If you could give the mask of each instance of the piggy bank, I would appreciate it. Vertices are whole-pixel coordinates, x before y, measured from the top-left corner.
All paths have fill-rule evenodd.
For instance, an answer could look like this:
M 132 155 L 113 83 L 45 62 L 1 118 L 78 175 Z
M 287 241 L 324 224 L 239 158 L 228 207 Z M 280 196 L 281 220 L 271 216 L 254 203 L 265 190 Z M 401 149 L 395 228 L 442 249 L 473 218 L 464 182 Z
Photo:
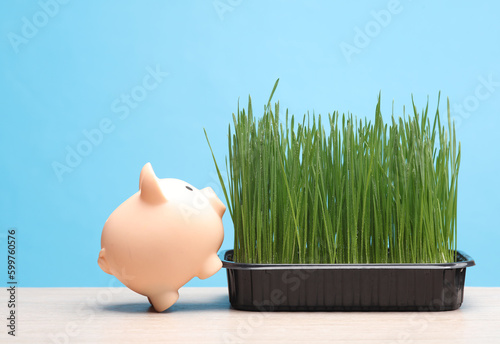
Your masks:
M 217 254 L 223 240 L 223 232 L 222 217 L 226 209 L 225 205 L 221 202 L 210 187 L 199 190 L 184 181 L 176 179 L 157 179 L 150 162 L 143 167 L 140 176 L 139 191 L 124 202 L 110 215 L 104 226 L 101 239 L 101 250 L 97 261 L 103 271 L 114 276 L 130 289 L 147 297 L 156 311 L 160 312 L 165 310 L 175 303 L 178 298 L 178 289 L 196 276 L 203 280 L 213 275 L 223 266 Z

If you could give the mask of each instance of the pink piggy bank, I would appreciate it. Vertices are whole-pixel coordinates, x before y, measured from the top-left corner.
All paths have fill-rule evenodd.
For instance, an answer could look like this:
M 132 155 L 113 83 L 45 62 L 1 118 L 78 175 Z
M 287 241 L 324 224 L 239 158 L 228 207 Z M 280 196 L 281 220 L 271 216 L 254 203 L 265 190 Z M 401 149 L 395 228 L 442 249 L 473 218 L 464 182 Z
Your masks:
M 116 277 L 130 289 L 140 294 L 147 296 L 156 311 L 161 312 L 173 305 L 178 298 L 178 289 L 196 276 L 203 280 L 213 275 L 223 266 L 217 254 L 223 240 L 223 233 L 222 217 L 226 209 L 225 205 L 220 201 L 210 187 L 199 190 L 186 182 L 176 179 L 157 179 L 150 162 L 143 167 L 140 176 L 139 191 L 124 202 L 110 215 L 104 226 L 101 239 L 101 250 L 97 261 L 103 271 Z

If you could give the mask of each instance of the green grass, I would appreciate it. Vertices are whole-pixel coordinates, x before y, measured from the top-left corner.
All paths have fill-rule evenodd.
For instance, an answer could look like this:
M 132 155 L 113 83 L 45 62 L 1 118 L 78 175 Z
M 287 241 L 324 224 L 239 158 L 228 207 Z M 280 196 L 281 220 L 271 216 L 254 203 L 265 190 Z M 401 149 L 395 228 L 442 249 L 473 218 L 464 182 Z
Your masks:
M 381 115 L 379 94 L 374 122 L 335 112 L 325 120 L 319 115 L 305 115 L 299 123 L 285 111 L 285 119 L 280 118 L 279 102 L 271 108 L 271 99 L 278 84 L 277 80 L 262 118 L 254 118 L 251 97 L 246 108 L 233 113 L 233 128 L 228 128 L 227 186 L 212 152 L 219 177 L 234 225 L 234 261 L 248 263 L 438 263 L 455 261 L 457 234 L 457 182 L 460 160 L 460 144 L 456 144 L 455 129 L 451 122 L 448 100 L 448 131 L 441 124 L 439 116 L 439 100 L 433 121 L 428 117 L 428 105 L 419 113 L 412 100 L 412 114 L 396 118 L 393 113 L 390 124 L 384 123 Z

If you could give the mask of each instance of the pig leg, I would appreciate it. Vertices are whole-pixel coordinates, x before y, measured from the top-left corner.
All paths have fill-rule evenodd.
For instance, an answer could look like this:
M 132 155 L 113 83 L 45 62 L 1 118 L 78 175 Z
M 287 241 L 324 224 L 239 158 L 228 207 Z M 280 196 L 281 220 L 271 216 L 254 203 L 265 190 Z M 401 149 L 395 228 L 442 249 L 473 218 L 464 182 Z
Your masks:
M 177 300 L 179 296 L 177 291 L 166 291 L 160 294 L 149 296 L 148 299 L 149 301 L 157 312 L 162 312 L 164 311 L 173 305 Z
M 222 262 L 221 261 L 216 254 L 211 254 L 204 263 L 201 270 L 200 271 L 197 275 L 197 277 L 201 279 L 205 279 L 213 275 L 219 271 L 222 266 Z

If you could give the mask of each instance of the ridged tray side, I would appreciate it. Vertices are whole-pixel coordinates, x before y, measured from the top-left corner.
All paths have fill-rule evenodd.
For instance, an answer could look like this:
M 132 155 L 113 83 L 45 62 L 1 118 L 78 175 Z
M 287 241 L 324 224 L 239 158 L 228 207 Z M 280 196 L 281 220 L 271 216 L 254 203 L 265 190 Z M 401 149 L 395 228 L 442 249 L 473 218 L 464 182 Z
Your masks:
M 463 301 L 463 297 L 466 268 L 451 266 L 413 269 L 410 267 L 386 268 L 369 267 L 349 269 L 324 267 L 320 269 L 308 268 L 301 269 L 296 267 L 290 269 L 273 267 L 269 269 L 232 268 L 226 263 L 230 304 L 236 309 L 255 311 L 440 311 L 459 309 Z

